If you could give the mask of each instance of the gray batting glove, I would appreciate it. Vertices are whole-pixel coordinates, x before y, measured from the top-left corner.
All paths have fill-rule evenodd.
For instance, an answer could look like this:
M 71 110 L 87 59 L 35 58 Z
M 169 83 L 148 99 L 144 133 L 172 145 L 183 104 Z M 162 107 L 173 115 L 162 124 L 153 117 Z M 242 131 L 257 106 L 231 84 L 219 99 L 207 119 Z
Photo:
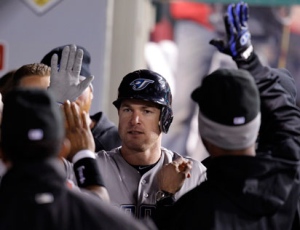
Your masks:
M 50 85 L 48 89 L 55 96 L 57 103 L 62 103 L 68 100 L 72 102 L 76 100 L 89 85 L 94 78 L 94 76 L 90 76 L 85 78 L 86 79 L 80 82 L 80 72 L 82 63 L 83 55 L 83 50 L 78 48 L 74 45 L 64 47 L 61 58 L 60 65 L 58 65 L 58 58 L 57 54 L 54 54 L 51 59 L 51 66 Z

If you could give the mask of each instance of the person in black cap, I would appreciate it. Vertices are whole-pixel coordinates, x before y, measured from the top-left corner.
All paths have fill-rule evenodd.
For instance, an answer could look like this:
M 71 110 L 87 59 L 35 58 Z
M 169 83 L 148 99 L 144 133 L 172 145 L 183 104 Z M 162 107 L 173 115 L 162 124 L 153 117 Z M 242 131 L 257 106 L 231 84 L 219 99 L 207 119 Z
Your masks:
M 57 157 L 61 152 L 68 151 L 69 143 L 65 138 L 63 119 L 54 99 L 47 91 L 38 89 L 25 89 L 17 88 L 8 93 L 4 103 L 3 118 L 1 128 L 1 151 L 6 161 L 10 166 L 3 178 L 0 188 L 0 229 L 6 230 L 21 229 L 103 229 L 154 229 L 153 225 L 146 226 L 121 212 L 107 203 L 86 194 L 68 188 L 62 175 L 62 169 Z
M 92 131 L 96 147 L 96 152 L 103 150 L 107 150 L 107 151 L 120 146 L 121 142 L 120 138 L 118 134 L 117 128 L 107 117 L 103 112 L 99 112 L 89 117 L 89 125 Z M 93 92 L 93 86 L 91 82 L 89 85 L 75 100 L 79 107 L 81 111 L 85 111 L 88 115 L 90 110 L 90 109 L 94 95 Z M 80 73 L 80 82 L 92 76 L 90 69 L 91 58 L 90 54 L 84 47 L 80 46 L 74 46 L 79 50 L 83 50 L 82 63 Z M 63 59 L 64 56 L 63 53 L 64 48 L 70 46 L 71 48 L 75 45 L 66 45 L 55 48 L 45 55 L 41 61 L 41 63 L 51 66 L 51 59 L 54 54 L 58 55 L 57 56 L 57 63 L 60 63 Z M 61 90 L 68 91 L 68 87 L 65 87 Z M 75 101 L 70 98 L 67 98 L 69 101 Z
M 289 81 L 290 76 L 285 71 L 272 69 L 262 66 L 252 47 L 250 36 L 246 23 L 248 18 L 247 7 L 246 3 L 238 3 L 237 5 L 231 4 L 224 18 L 229 40 L 218 42 L 217 46 L 220 51 L 232 56 L 240 68 L 248 68 L 251 72 L 241 69 L 218 69 L 204 78 L 201 86 L 193 91 L 192 98 L 199 106 L 199 131 L 204 144 L 211 157 L 207 170 L 207 181 L 186 194 L 174 204 L 172 200 L 165 199 L 157 203 L 157 211 L 155 219 L 159 229 L 204 229 L 225 230 L 233 229 L 254 230 L 299 229 L 297 211 L 296 213 L 300 189 L 299 177 L 300 149 L 300 112 L 294 101 L 295 86 L 291 87 L 293 92 L 288 92 L 282 84 L 282 79 Z M 174 178 L 178 177 L 175 173 Z M 216 45 L 215 41 L 211 42 Z

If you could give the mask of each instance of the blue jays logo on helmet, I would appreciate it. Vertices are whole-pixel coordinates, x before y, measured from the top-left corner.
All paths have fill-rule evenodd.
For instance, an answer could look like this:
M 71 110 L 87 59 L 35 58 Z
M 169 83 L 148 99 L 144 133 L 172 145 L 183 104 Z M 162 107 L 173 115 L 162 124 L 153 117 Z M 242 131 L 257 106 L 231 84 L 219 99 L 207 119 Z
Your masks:
M 149 84 L 154 83 L 154 81 L 149 79 L 140 78 L 136 79 L 129 84 L 133 86 L 132 89 L 136 91 L 142 90 L 146 88 Z

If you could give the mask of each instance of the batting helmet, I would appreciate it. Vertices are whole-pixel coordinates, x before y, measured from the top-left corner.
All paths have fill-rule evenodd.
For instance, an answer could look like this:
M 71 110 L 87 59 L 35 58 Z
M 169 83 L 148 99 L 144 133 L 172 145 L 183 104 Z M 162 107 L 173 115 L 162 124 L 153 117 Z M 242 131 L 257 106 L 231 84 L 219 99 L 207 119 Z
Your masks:
M 160 118 L 160 127 L 163 132 L 167 133 L 171 123 L 173 119 L 173 114 L 171 106 L 172 102 L 172 96 L 170 88 L 168 82 L 162 76 L 155 72 L 146 69 L 144 70 L 138 70 L 130 73 L 125 76 L 122 81 L 118 89 L 118 98 L 113 103 L 118 110 L 123 99 L 136 99 L 153 102 L 162 105 L 161 113 Z

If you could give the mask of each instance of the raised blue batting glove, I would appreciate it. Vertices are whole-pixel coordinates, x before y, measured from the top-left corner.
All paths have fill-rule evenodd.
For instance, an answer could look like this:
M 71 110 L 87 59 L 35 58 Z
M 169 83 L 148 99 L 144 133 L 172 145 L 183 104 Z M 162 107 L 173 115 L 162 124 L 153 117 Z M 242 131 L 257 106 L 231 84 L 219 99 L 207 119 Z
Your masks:
M 226 32 L 227 38 L 226 40 L 216 39 L 210 40 L 210 44 L 215 46 L 219 51 L 225 54 L 229 55 L 236 61 L 243 60 L 247 60 L 253 52 L 253 47 L 251 41 L 251 35 L 248 29 L 247 21 L 249 17 L 248 10 L 248 5 L 242 2 L 235 5 L 234 4 L 230 4 L 227 9 L 227 12 L 224 17 L 224 21 Z

